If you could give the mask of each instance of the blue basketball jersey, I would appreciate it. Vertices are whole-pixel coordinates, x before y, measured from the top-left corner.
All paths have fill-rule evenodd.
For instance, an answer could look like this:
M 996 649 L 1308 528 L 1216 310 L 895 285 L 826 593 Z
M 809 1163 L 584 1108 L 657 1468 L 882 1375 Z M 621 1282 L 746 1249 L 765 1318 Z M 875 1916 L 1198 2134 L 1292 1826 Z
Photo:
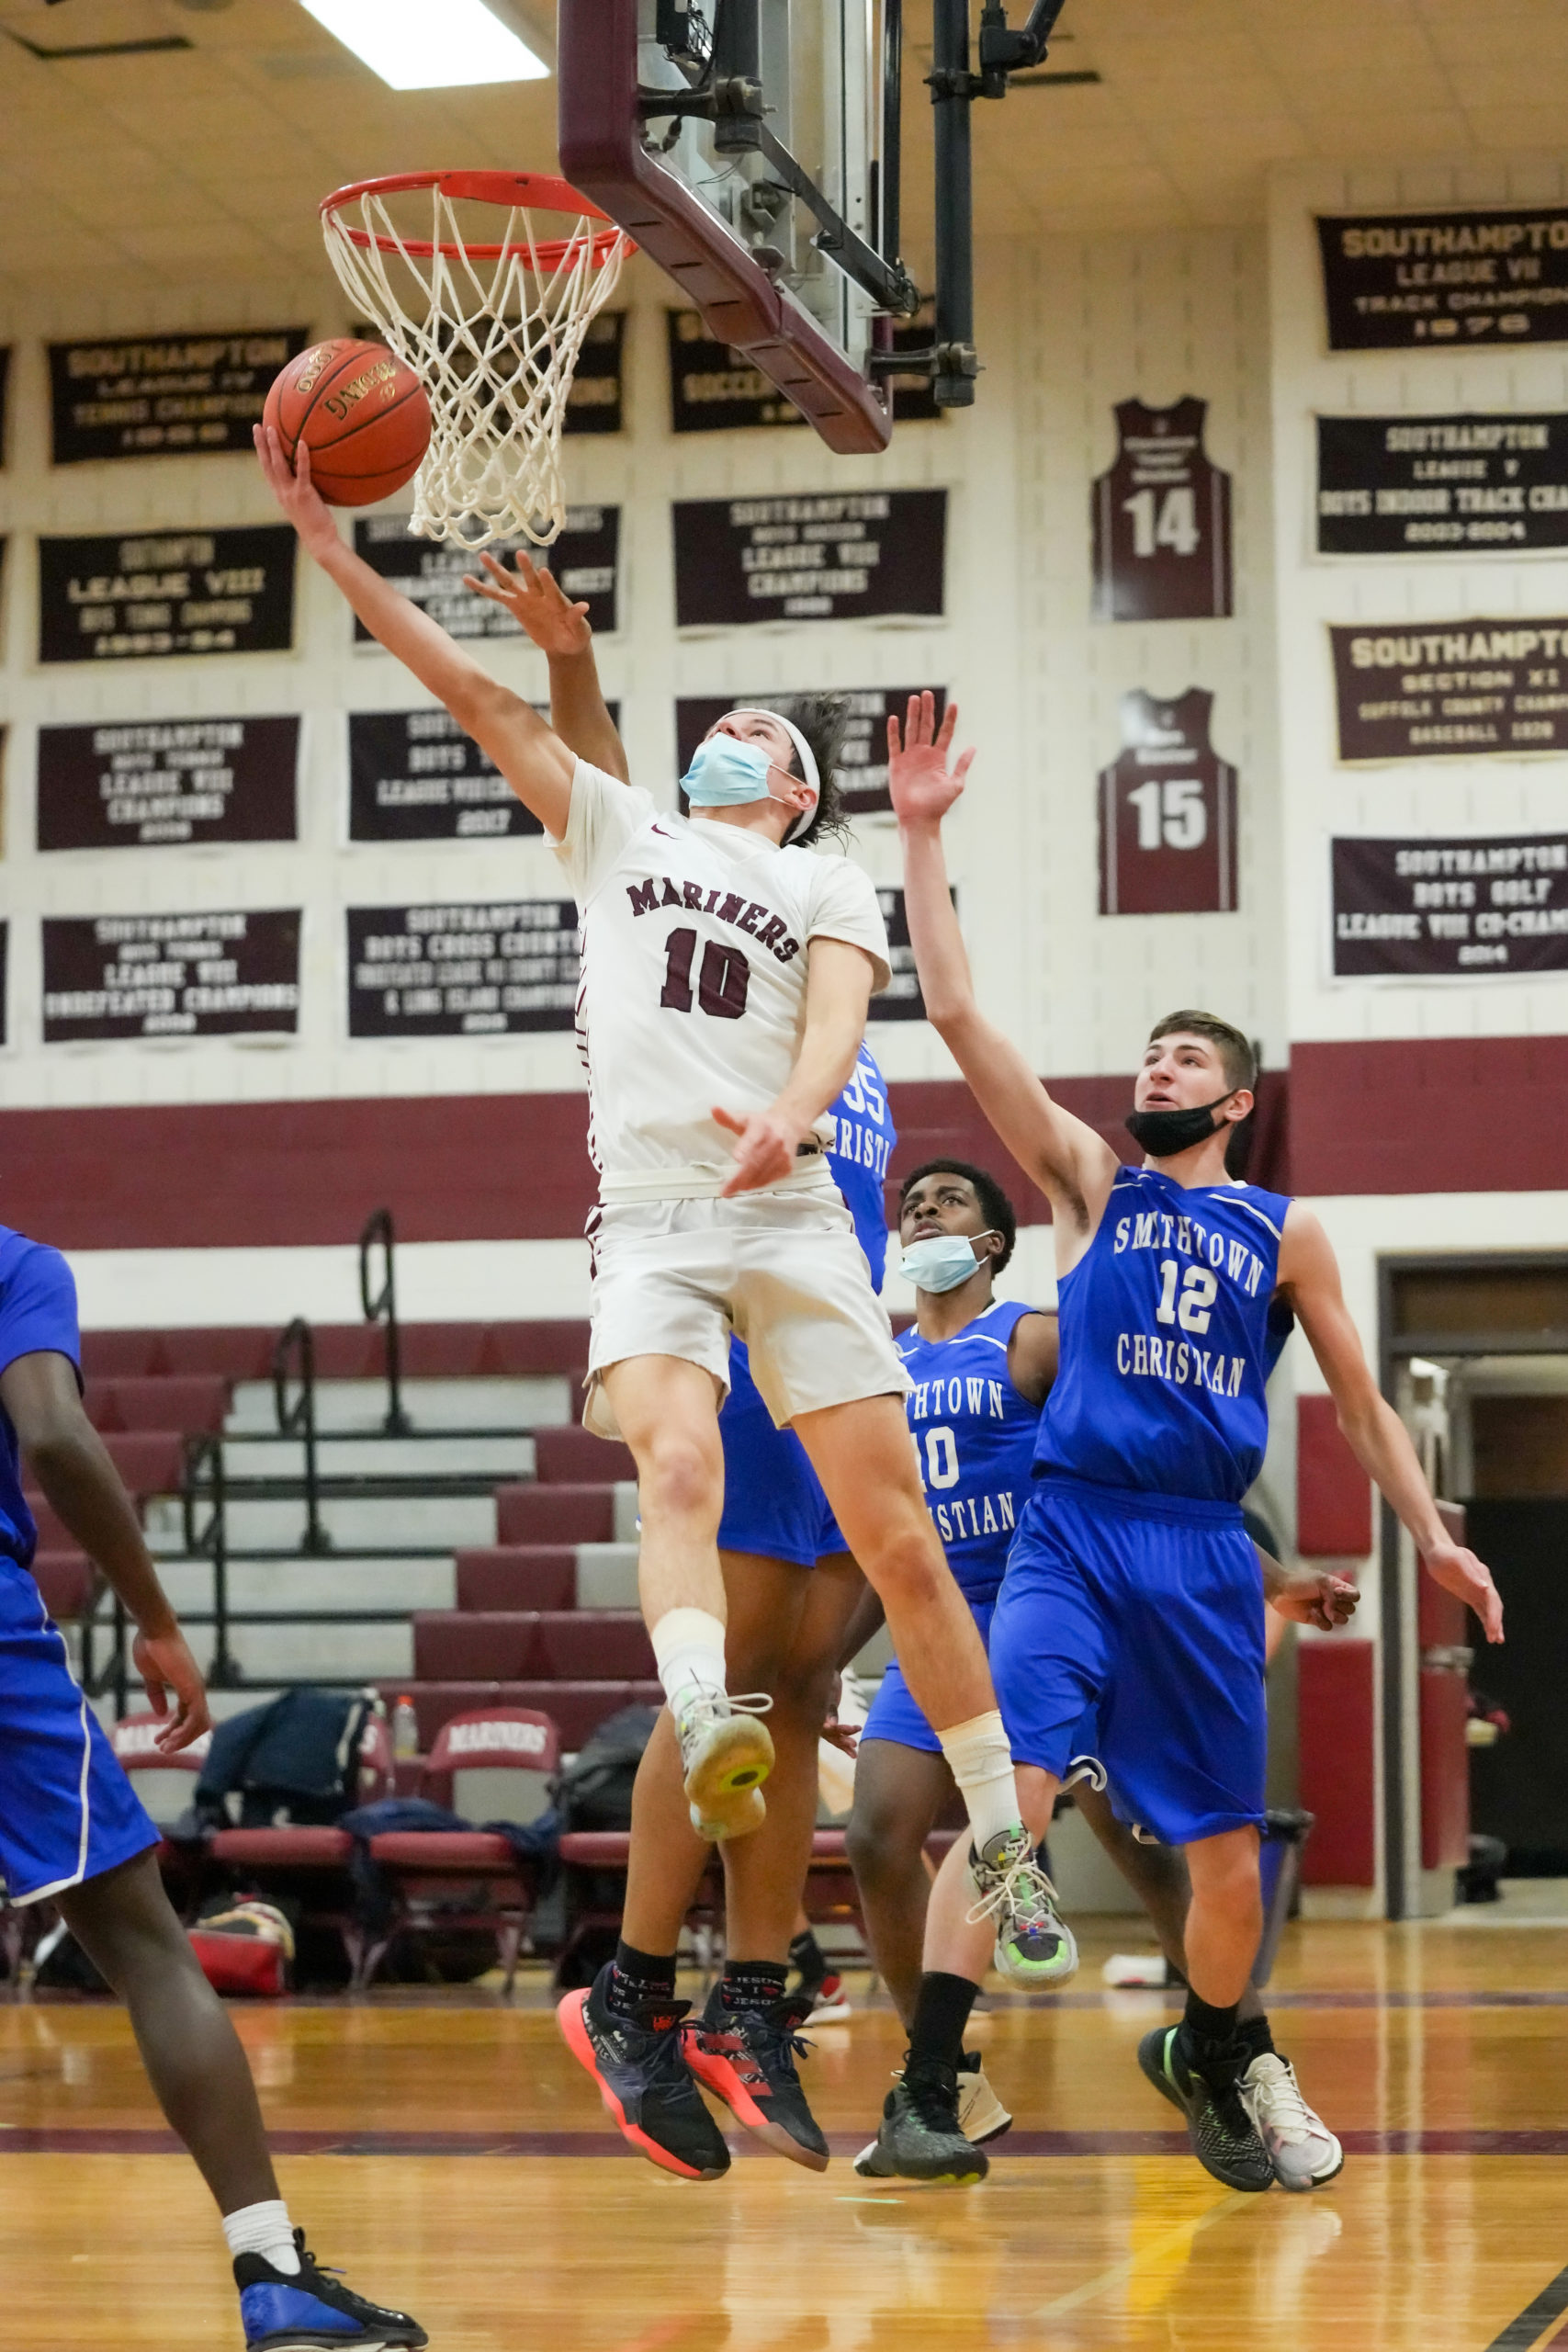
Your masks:
M 1272 1309 L 1287 1198 L 1242 1183 L 1186 1190 L 1155 1168 L 1122 1167 L 1115 1176 L 1103 1218 L 1085 1255 L 1059 1284 L 1060 1368 L 1040 1423 L 1035 1475 L 1063 1474 L 1114 1487 L 1238 1504 L 1261 1468 L 1269 1425 L 1264 1385 L 1284 1339 Z
M 1008 1369 L 1009 1342 L 1018 1322 L 1033 1309 L 1016 1302 L 998 1302 L 946 1341 L 925 1340 L 913 1327 L 896 1343 L 915 1388 L 906 1402 L 927 1500 L 956 1581 L 972 1604 L 993 1600 L 999 1589 L 1015 1526 L 1028 1493 L 1041 1409 L 1017 1391 Z
M 863 1042 L 854 1072 L 832 1109 L 837 1122 L 837 1137 L 828 1155 L 830 1170 L 853 1219 L 856 1235 L 870 1267 L 874 1288 L 880 1290 L 884 1279 L 888 1237 L 884 1188 L 897 1139 L 884 1079 L 867 1046 Z
M 33 1352 L 59 1352 L 77 1367 L 80 1354 L 75 1289 L 69 1267 L 57 1250 L 0 1226 L 0 1373 L 19 1357 Z M 7 1415 L 0 1408 L 0 1557 L 8 1556 L 26 1567 L 32 1562 L 38 1530 L 24 1498 L 17 1432 Z

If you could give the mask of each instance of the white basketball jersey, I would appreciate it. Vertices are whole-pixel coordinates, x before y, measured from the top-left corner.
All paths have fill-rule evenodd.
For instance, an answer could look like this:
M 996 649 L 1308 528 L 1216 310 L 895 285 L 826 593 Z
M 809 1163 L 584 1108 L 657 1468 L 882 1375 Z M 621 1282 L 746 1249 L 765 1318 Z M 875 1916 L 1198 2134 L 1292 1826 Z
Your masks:
M 788 1080 L 804 1033 L 808 943 L 825 935 L 862 947 L 874 962 L 874 989 L 885 989 L 890 976 L 886 932 L 873 885 L 849 860 L 784 847 L 733 825 L 659 811 L 650 795 L 578 761 L 566 833 L 557 848 L 581 910 L 582 943 L 577 1030 L 590 1081 L 592 1153 L 608 1197 L 660 1197 L 660 1171 L 669 1171 L 669 1194 L 716 1189 L 729 1167 L 734 1138 L 711 1115 L 716 1104 L 740 1115 L 771 1104 Z

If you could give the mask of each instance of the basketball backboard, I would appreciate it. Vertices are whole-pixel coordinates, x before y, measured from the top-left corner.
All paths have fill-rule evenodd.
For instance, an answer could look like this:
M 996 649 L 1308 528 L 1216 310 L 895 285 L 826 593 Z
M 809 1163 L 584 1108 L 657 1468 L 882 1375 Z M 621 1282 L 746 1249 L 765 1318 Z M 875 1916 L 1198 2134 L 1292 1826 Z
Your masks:
M 745 353 L 840 454 L 880 451 L 890 435 L 886 376 L 926 364 L 938 406 L 969 405 L 978 366 L 973 337 L 969 142 L 972 103 L 1004 96 L 1011 73 L 1038 63 L 1064 0 L 1033 0 L 1022 28 L 1010 30 L 1003 0 L 985 0 L 971 72 L 970 0 L 931 0 L 936 336 L 925 354 L 893 353 L 893 321 L 915 315 L 921 298 L 900 256 L 900 130 L 903 0 L 558 0 L 559 153 L 564 173 L 669 274 L 716 340 Z

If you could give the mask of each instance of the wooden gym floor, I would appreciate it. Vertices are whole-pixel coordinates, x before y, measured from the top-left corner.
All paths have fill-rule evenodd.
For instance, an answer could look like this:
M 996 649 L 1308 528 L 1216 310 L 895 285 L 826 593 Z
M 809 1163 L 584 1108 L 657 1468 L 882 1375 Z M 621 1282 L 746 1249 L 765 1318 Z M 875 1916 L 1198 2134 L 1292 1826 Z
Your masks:
M 1232 2195 L 1202 2174 L 1134 2064 L 1136 2040 L 1176 2006 L 1162 1995 L 1101 1993 L 1098 1963 L 1115 1943 L 1144 1942 L 1132 1921 L 1089 1923 L 1079 1979 L 1055 1998 L 995 1996 L 976 2038 L 1017 2121 L 983 2188 L 935 2191 L 858 2181 L 848 2160 L 869 2134 L 902 2038 L 886 2005 L 818 2031 L 805 2076 L 837 2160 L 824 2176 L 747 2153 L 723 2183 L 687 2187 L 620 2153 L 588 2081 L 566 2055 L 538 1988 L 509 2008 L 483 1991 L 238 2010 L 280 2155 L 285 2191 L 316 2249 L 365 2291 L 413 2309 L 443 2352 L 1529 2352 L 1568 2341 L 1568 1922 L 1509 1925 L 1492 1912 L 1459 1927 L 1310 1926 L 1290 1930 L 1270 1992 L 1277 2041 L 1349 2151 L 1339 2180 L 1311 2197 Z M 197 2177 L 157 2126 L 123 2017 L 110 2006 L 66 1999 L 0 2007 L 0 2205 L 6 2352 L 221 2352 L 240 2340 L 221 2240 Z

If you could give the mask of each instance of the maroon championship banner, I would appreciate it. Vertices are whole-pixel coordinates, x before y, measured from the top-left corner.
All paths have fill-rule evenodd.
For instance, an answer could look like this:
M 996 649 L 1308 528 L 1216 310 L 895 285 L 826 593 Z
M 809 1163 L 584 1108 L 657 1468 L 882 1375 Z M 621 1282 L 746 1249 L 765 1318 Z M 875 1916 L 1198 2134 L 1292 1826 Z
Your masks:
M 1092 492 L 1092 550 L 1095 618 L 1113 622 L 1230 616 L 1233 610 L 1233 577 L 1231 476 L 1210 460 L 1203 447 L 1207 402 L 1190 396 L 1165 409 L 1153 409 L 1134 399 L 1119 403 L 1114 411 L 1118 446 L 1113 464 L 1095 481 Z
M 573 1029 L 580 973 L 580 940 L 576 902 L 567 899 L 347 909 L 349 1035 L 355 1038 L 468 1036 Z
M 162 455 L 250 453 L 252 427 L 260 422 L 270 386 L 285 366 L 307 347 L 310 332 L 304 326 L 219 333 L 200 332 L 50 345 L 53 465 Z
M 484 576 L 476 552 L 456 545 L 423 539 L 410 534 L 406 514 L 355 518 L 353 541 L 357 553 L 456 639 L 522 641 L 518 625 L 502 606 L 465 587 L 464 575 Z M 612 633 L 617 627 L 620 509 L 615 506 L 569 506 L 564 528 L 551 547 L 543 550 L 523 540 L 497 541 L 488 551 L 508 568 L 519 548 L 553 573 L 568 599 L 587 602 L 589 623 L 597 635 Z M 356 616 L 354 636 L 359 644 L 375 641 Z
M 1438 839 L 1337 838 L 1332 842 L 1333 968 L 1336 977 L 1460 978 L 1568 970 L 1568 833 Z
M 1209 738 L 1213 695 L 1193 687 L 1175 699 L 1157 698 L 1139 689 L 1123 695 L 1121 713 L 1124 749 L 1100 775 L 1100 912 L 1104 916 L 1236 910 L 1237 772 L 1215 753 Z
M 735 627 L 785 620 L 941 615 L 944 609 L 945 490 L 838 492 L 676 502 L 673 509 L 678 627 Z
M 42 924 L 43 1031 L 45 1044 L 298 1032 L 301 913 L 287 910 L 45 919 Z
M 1320 217 L 1317 224 L 1331 350 L 1403 349 L 1483 343 L 1544 343 L 1568 340 L 1568 207 L 1487 208 L 1470 210 Z
M 300 720 L 294 716 L 117 722 L 39 729 L 36 846 L 41 851 L 292 840 L 297 837 L 297 778 Z
M 1568 546 L 1568 413 L 1521 414 L 1317 418 L 1316 551 L 1330 555 L 1407 555 L 1456 549 L 1529 552 Z
M 886 726 L 889 716 L 904 719 L 910 696 L 918 687 L 842 689 L 846 713 L 845 742 L 837 773 L 847 815 L 853 817 L 889 813 Z M 806 689 L 772 689 L 758 694 L 678 698 L 676 705 L 677 751 L 680 775 L 684 775 L 697 747 L 713 725 L 728 712 L 749 706 L 769 708 L 776 698 L 785 705 Z M 946 706 L 946 690 L 933 689 L 939 721 Z
M 296 534 L 285 524 L 236 528 L 39 538 L 39 662 L 48 663 L 288 650 L 292 645 Z
M 1568 749 L 1568 616 L 1330 628 L 1337 699 L 1338 758 L 1346 763 L 1559 752 Z
M 871 1021 L 923 1021 L 926 1015 L 910 943 L 904 890 L 897 888 L 878 888 L 876 894 L 887 932 L 892 976 L 889 988 L 871 998 L 868 1016 Z M 955 910 L 959 904 L 956 888 L 950 892 Z

